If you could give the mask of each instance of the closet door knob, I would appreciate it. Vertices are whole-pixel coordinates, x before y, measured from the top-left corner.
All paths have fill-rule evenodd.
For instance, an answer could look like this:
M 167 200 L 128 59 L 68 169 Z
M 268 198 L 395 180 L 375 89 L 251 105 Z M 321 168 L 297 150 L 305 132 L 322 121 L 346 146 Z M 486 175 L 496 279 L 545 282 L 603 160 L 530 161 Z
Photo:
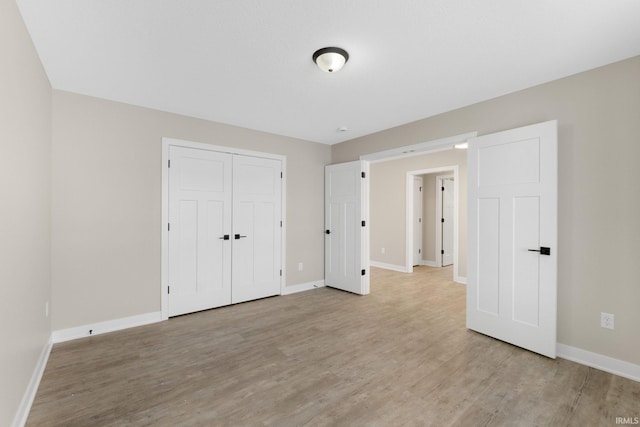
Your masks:
M 235 236 L 234 236 L 236 240 L 237 240 L 241 238 L 246 238 L 247 236 L 245 235 L 235 234 Z
M 230 240 L 230 235 L 226 234 L 225 235 L 219 238 L 219 239 L 224 240 Z

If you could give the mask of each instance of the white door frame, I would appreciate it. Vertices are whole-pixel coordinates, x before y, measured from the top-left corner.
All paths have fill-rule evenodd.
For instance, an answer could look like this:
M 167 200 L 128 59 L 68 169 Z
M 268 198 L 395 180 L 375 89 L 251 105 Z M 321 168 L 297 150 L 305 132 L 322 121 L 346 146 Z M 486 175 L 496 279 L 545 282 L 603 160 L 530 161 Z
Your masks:
M 443 207 L 442 202 L 442 197 L 435 197 L 436 203 L 435 209 L 436 211 L 435 219 L 436 223 L 435 232 L 435 241 L 436 267 L 442 267 L 442 258 L 441 254 L 442 248 L 442 222 L 441 220 Z M 448 174 L 450 175 L 440 175 L 436 176 L 435 184 L 436 186 L 436 194 L 442 196 L 441 188 L 443 185 L 443 179 L 454 177 L 454 188 L 458 188 L 455 183 L 456 179 L 455 175 Z M 458 220 L 456 215 L 454 218 L 454 249 L 457 245 L 456 236 L 456 230 L 458 226 Z M 457 194 L 454 190 L 454 212 L 457 212 L 458 206 L 458 201 Z M 454 269 L 458 259 L 454 251 Z
M 162 142 L 162 188 L 161 211 L 161 279 L 160 283 L 161 305 L 161 320 L 168 320 L 168 300 L 167 296 L 168 278 L 168 263 L 169 259 L 168 246 L 168 224 L 169 212 L 168 208 L 169 198 L 168 174 L 169 146 L 176 146 L 211 151 L 279 160 L 282 162 L 283 177 L 281 181 L 282 189 L 281 212 L 283 224 L 281 230 L 281 263 L 282 275 L 280 281 L 280 292 L 282 296 L 286 280 L 286 190 L 286 156 L 214 145 L 210 144 L 163 137 Z
M 407 172 L 406 185 L 407 192 L 406 203 L 406 244 L 408 257 L 406 257 L 405 268 L 407 272 L 412 273 L 413 269 L 412 257 L 413 249 L 413 181 L 414 176 L 419 175 L 442 173 L 446 173 L 446 175 L 454 177 L 454 198 L 456 202 L 454 206 L 454 231 L 453 258 L 454 256 L 453 280 L 462 284 L 458 271 L 458 240 L 459 218 L 458 204 L 459 190 L 459 165 L 453 165 L 412 171 Z M 436 248 L 440 246 L 436 238 Z M 438 258 L 436 252 L 436 263 Z
M 466 143 L 468 139 L 475 137 L 479 134 L 476 131 L 466 133 L 396 148 L 359 156 L 361 160 L 365 160 L 369 163 L 375 163 L 388 161 L 445 151 L 452 149 L 459 144 Z M 453 280 L 459 283 L 466 284 L 465 279 L 459 276 L 458 267 L 458 244 L 457 240 L 458 226 L 458 215 L 457 211 L 458 207 L 458 202 L 456 206 L 455 216 L 456 220 L 454 230 L 455 235 L 454 242 L 454 276 Z M 406 245 L 405 272 L 413 272 L 413 265 L 411 265 L 412 235 L 408 234 L 410 237 L 406 237 Z M 421 171 L 412 171 L 407 174 L 407 194 L 412 195 L 413 182 L 411 173 L 419 172 Z M 457 200 L 459 179 L 456 173 L 454 185 L 456 201 Z M 367 205 L 366 210 L 366 214 L 369 218 L 369 208 Z M 367 200 L 370 200 L 369 193 L 369 189 L 367 189 Z M 369 235 L 369 227 L 366 228 L 367 239 Z M 411 218 L 407 218 L 407 224 L 411 224 Z M 407 207 L 407 211 L 413 215 L 412 210 Z M 409 195 L 406 200 L 413 199 Z M 438 168 L 432 170 L 437 171 Z

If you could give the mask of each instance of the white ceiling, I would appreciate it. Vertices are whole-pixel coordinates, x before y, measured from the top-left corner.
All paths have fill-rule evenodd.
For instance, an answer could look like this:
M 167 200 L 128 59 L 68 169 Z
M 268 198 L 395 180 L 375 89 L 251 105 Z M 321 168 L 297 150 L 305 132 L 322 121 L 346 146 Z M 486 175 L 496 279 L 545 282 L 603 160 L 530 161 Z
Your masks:
M 379 131 L 640 54 L 640 0 L 198 0 L 17 0 L 53 88 L 318 142 L 332 144 Z M 338 74 L 320 72 L 310 59 L 316 49 L 334 45 L 348 50 L 351 59 Z M 347 133 L 336 130 L 347 125 Z

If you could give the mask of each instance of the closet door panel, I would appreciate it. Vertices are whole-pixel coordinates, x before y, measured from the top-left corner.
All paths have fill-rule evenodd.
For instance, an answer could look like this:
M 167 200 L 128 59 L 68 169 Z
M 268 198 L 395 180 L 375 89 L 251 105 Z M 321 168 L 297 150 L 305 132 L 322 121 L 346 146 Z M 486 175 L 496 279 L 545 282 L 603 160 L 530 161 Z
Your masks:
M 168 305 L 169 317 L 230 304 L 231 300 L 231 241 L 220 238 L 231 233 L 232 198 L 232 156 L 228 154 L 183 147 L 171 146 L 169 150 L 171 165 L 169 169 L 169 230 L 168 239 L 169 261 L 168 266 L 169 286 Z
M 232 289 L 232 302 L 236 303 L 280 294 L 281 244 L 281 161 L 245 156 L 233 156 L 233 190 L 234 232 L 232 263 L 233 284 Z

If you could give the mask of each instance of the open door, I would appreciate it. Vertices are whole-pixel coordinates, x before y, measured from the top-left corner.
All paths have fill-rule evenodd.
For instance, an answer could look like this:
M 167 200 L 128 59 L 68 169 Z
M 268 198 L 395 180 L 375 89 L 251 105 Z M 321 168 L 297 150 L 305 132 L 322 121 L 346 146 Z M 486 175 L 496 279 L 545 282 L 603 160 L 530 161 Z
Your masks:
M 552 121 L 470 139 L 468 157 L 468 217 L 469 223 L 467 307 L 467 328 L 552 358 L 556 357 L 557 265 L 557 121 Z
M 454 182 L 453 178 L 442 178 L 441 194 L 442 198 L 441 203 L 442 212 L 441 213 L 441 266 L 443 267 L 448 266 L 453 264 L 454 260 L 453 252 L 454 252 L 454 216 L 454 206 L 455 202 L 454 191 Z
M 326 166 L 325 171 L 325 285 L 361 295 L 369 294 L 369 272 L 368 220 L 365 216 L 368 212 L 367 206 L 368 188 L 368 164 L 364 161 L 350 162 Z

